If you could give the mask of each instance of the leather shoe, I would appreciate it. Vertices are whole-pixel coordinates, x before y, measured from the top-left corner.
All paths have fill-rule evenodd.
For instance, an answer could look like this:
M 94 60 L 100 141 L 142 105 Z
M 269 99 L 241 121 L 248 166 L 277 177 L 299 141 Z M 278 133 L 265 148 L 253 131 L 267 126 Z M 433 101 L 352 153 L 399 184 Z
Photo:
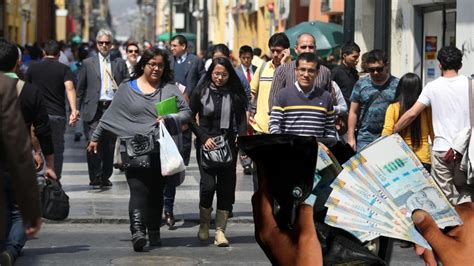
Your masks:
M 251 166 L 249 165 L 247 165 L 243 167 L 243 171 L 244 175 L 251 175 L 253 171 Z
M 167 225 L 168 225 L 170 229 L 175 225 L 175 219 L 173 213 L 169 212 L 165 212 L 165 221 Z
M 106 179 L 108 180 L 102 180 L 101 185 L 103 187 L 112 187 L 113 184 L 112 184 L 110 180 Z
M 89 185 L 94 187 L 99 186 L 101 185 L 101 181 L 99 179 L 95 179 L 91 181 L 90 181 Z
M 82 133 L 78 132 L 79 133 L 75 133 L 74 140 L 74 142 L 79 142 L 82 136 Z

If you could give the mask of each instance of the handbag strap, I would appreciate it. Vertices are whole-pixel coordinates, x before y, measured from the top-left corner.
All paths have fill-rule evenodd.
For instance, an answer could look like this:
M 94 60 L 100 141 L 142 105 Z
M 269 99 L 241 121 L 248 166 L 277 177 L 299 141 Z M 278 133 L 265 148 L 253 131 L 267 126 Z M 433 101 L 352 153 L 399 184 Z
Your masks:
M 473 83 L 473 78 L 471 77 L 468 78 L 469 86 L 469 102 L 470 124 L 471 128 L 474 128 L 474 100 Z

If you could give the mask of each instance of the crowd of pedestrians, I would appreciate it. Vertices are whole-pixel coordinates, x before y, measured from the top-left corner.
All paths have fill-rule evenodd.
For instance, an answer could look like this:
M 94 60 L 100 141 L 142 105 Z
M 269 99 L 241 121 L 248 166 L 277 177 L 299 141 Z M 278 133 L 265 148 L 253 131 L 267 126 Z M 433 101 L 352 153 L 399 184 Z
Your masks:
M 130 191 L 129 210 L 131 240 L 134 251 L 142 251 L 145 245 L 161 246 L 160 229 L 162 221 L 171 229 L 175 226 L 174 209 L 176 189 L 184 177 L 184 171 L 165 178 L 161 174 L 159 153 L 153 152 L 131 158 L 127 155 L 131 146 L 141 143 L 143 150 L 160 138 L 160 127 L 166 127 L 172 136 L 186 166 L 190 162 L 191 146 L 194 142 L 200 177 L 198 210 L 200 219 L 198 240 L 208 242 L 214 195 L 217 199 L 214 244 L 222 248 L 231 244 L 225 234 L 228 219 L 233 216 L 237 173 L 237 163 L 240 159 L 245 175 L 252 175 L 255 192 L 254 211 L 265 211 L 266 189 L 258 187 L 256 165 L 236 145 L 237 136 L 268 134 L 290 134 L 315 137 L 327 147 L 343 142 L 358 152 L 381 136 L 399 133 L 413 150 L 453 205 L 472 201 L 474 187 L 467 182 L 466 172 L 459 170 L 463 155 L 453 149 L 458 133 L 469 127 L 468 78 L 457 73 L 462 66 L 462 52 L 455 47 L 444 47 L 437 53 L 442 76 L 423 87 L 420 77 L 409 72 L 399 79 L 390 73 L 389 59 L 384 51 L 376 49 L 362 54 L 357 43 L 349 42 L 341 46 L 341 64 L 331 69 L 324 65 L 317 54 L 317 41 L 311 33 L 300 33 L 293 48 L 297 56 L 292 59 L 289 38 L 283 33 L 276 33 L 268 39 L 269 61 L 262 59 L 259 48 L 246 45 L 239 47 L 237 64 L 228 46 L 224 44 L 212 45 L 208 58 L 201 58 L 190 52 L 188 40 L 182 35 L 174 35 L 167 49 L 130 41 L 120 47 L 109 30 L 99 30 L 93 45 L 77 44 L 70 48 L 51 39 L 43 44 L 22 48 L 6 40 L 0 40 L 0 71 L 14 81 L 26 127 L 15 128 L 28 136 L 27 146 L 32 158 L 25 169 L 33 171 L 32 162 L 43 177 L 60 180 L 63 165 L 64 137 L 67 126 L 76 126 L 76 141 L 84 135 L 89 142 L 86 155 L 91 189 L 113 187 L 110 179 L 114 165 L 124 171 Z M 37 225 L 37 214 L 30 215 L 13 196 L 19 186 L 10 178 L 20 173 L 9 166 L 11 158 L 1 158 L 0 172 L 5 182 L 6 207 L 8 231 L 1 247 L 13 261 L 19 255 L 26 240 L 21 217 L 33 226 Z M 204 152 L 215 150 L 224 145 L 229 147 L 230 162 L 211 165 L 205 161 Z M 170 114 L 157 114 L 156 104 L 170 98 L 175 98 L 177 112 Z M 256 235 L 263 249 L 271 249 L 275 245 L 263 244 L 261 235 Z M 258 213 L 253 217 L 272 222 L 269 217 Z M 302 219 L 313 216 L 306 210 L 302 209 Z M 357 72 L 358 58 L 362 58 L 362 72 Z M 267 231 L 257 219 L 256 230 Z M 313 230 L 301 230 L 302 234 L 314 234 Z M 316 246 L 317 239 L 310 238 L 311 247 Z M 286 259 L 273 258 L 272 262 L 279 263 Z M 42 57 L 34 49 L 41 49 Z

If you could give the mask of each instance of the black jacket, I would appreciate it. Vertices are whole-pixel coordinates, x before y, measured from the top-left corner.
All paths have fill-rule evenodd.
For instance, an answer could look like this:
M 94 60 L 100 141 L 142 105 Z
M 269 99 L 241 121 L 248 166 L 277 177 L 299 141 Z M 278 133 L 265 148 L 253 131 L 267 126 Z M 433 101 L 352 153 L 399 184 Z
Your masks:
M 224 134 L 220 127 L 221 113 L 222 94 L 217 91 L 210 90 L 210 95 L 215 107 L 213 114 L 206 116 L 203 115 L 203 104 L 201 103 L 202 93 L 202 89 L 198 89 L 193 91 L 191 96 L 189 105 L 192 112 L 192 118 L 191 129 L 203 144 L 206 142 L 208 138 Z M 226 131 L 231 134 L 243 136 L 247 134 L 247 124 L 245 107 L 245 103 L 241 103 L 237 96 L 232 94 L 231 97 L 231 113 L 229 129 Z M 197 124 L 195 119 L 198 114 L 199 124 Z

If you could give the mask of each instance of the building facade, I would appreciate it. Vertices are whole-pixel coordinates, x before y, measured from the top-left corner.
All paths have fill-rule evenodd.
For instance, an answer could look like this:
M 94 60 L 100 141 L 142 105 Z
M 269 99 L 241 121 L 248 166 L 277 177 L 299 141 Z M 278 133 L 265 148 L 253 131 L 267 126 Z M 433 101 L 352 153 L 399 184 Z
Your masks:
M 398 0 L 357 0 L 355 4 L 355 40 L 361 47 L 362 53 L 375 48 L 385 49 L 389 53 L 391 71 L 395 76 L 400 76 L 408 72 L 414 72 L 421 76 L 425 84 L 435 79 L 441 75 L 436 58 L 437 52 L 442 47 L 448 45 L 455 45 L 464 52 L 462 74 L 470 75 L 474 73 L 474 48 L 472 39 L 474 35 L 474 18 L 471 13 L 474 8 L 474 2 L 469 0 L 414 0 L 410 1 Z

